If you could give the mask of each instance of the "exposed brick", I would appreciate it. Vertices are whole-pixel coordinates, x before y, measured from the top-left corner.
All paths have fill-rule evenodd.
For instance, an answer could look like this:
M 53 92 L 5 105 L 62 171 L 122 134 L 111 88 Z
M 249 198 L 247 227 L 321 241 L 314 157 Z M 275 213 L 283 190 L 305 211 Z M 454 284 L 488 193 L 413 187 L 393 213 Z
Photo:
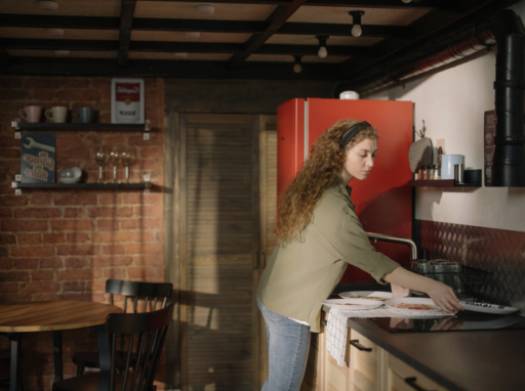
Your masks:
M 29 232 L 32 231 L 46 231 L 48 228 L 48 222 L 44 220 L 28 219 L 20 219 L 16 220 L 12 219 L 5 219 L 7 220 L 2 220 L 0 225 L 3 232 L 4 231 L 12 232 L 25 231 Z
M 62 214 L 61 210 L 56 208 L 41 208 L 29 207 L 31 208 L 25 207 L 27 208 L 19 208 L 15 209 L 15 218 L 53 218 L 60 217 Z
M 72 205 L 76 206 L 81 205 L 96 205 L 97 199 L 96 194 L 92 193 L 88 193 L 74 192 L 76 193 L 71 193 L 55 194 L 54 199 L 54 205 Z
M 86 211 L 84 208 L 78 207 L 66 207 L 64 211 L 64 217 L 69 218 L 74 218 L 85 217 L 86 215 Z
M 91 242 L 91 234 L 84 232 L 75 232 L 71 233 L 66 233 L 66 238 L 67 242 L 72 243 L 80 243 L 84 244 L 90 242 Z
M 90 280 L 92 277 L 92 271 L 87 269 L 79 269 L 75 270 L 61 270 L 56 272 L 57 274 L 57 281 L 80 280 Z
M 82 230 L 91 230 L 93 227 L 93 221 L 88 219 L 71 219 L 73 220 L 68 220 L 50 221 L 51 229 L 54 231 L 61 231 Z
M 98 267 L 119 266 L 125 266 L 129 265 L 133 263 L 133 257 L 125 255 L 114 255 L 110 256 L 93 256 L 93 267 Z
M 15 247 L 10 249 L 10 255 L 14 257 L 37 257 L 39 258 L 44 257 L 51 256 L 55 255 L 55 248 L 51 246 L 21 246 Z
M 50 268 L 56 269 L 64 267 L 63 266 L 63 262 L 61 259 L 53 258 L 49 258 L 47 259 L 43 259 L 39 260 L 39 266 L 41 269 Z
M 113 217 L 113 218 L 120 217 L 130 217 L 134 215 L 134 211 L 132 207 L 97 207 L 95 208 L 88 208 L 88 215 L 91 217 L 106 217 L 104 218 Z
M 47 244 L 61 243 L 65 243 L 67 241 L 66 234 L 62 232 L 58 233 L 44 233 L 42 239 L 43 242 Z
M 31 281 L 48 280 L 53 280 L 55 279 L 55 275 L 53 271 L 47 270 L 39 270 L 35 271 L 31 271 Z
M 32 205 L 52 205 L 53 201 L 53 194 L 51 193 L 38 192 L 36 193 L 32 193 L 30 196 L 29 203 Z
M 8 218 L 12 217 L 13 212 L 12 209 L 13 208 L 3 207 L 1 208 L 0 209 L 0 218 Z
M 32 270 L 37 268 L 38 266 L 42 261 L 41 259 L 35 258 L 29 258 L 27 259 L 13 259 L 14 261 L 14 268 L 20 270 Z
M 57 245 L 56 250 L 58 255 L 93 255 L 95 252 L 95 246 L 89 244 L 85 245 L 78 245 L 75 244 L 71 245 Z
M 16 236 L 12 234 L 8 234 L 0 233 L 0 244 L 14 244 L 16 241 Z
M 64 259 L 64 265 L 66 269 L 71 268 L 80 268 L 91 267 L 92 263 L 91 259 L 87 257 L 69 257 Z
M 18 245 L 37 244 L 42 244 L 42 234 L 40 233 L 18 233 L 16 236 L 16 241 Z
M 35 293 L 54 293 L 59 292 L 60 285 L 58 282 L 48 281 L 33 281 L 33 282 L 21 284 L 19 293 L 23 297 L 29 297 Z
M 29 276 L 31 275 L 27 272 L 21 271 L 10 271 L 6 272 L 0 271 L 0 281 L 13 282 L 20 282 L 29 281 Z
M 93 240 L 97 243 L 107 243 L 130 242 L 147 242 L 158 241 L 158 237 L 154 231 L 150 230 L 145 231 L 137 230 L 122 230 L 114 232 L 115 231 L 107 232 L 95 232 L 93 235 Z

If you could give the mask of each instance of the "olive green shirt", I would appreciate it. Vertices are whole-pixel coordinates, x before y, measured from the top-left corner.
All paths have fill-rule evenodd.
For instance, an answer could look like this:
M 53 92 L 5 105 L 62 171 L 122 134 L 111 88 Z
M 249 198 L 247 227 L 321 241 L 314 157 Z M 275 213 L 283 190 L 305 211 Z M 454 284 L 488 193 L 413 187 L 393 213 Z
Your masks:
M 356 214 L 345 184 L 342 183 L 325 191 L 314 208 L 311 221 L 296 239 L 280 244 L 273 253 L 262 275 L 258 292 L 259 299 L 266 307 L 275 312 L 294 319 L 308 323 L 313 332 L 320 332 L 320 318 L 322 303 L 330 294 L 341 278 L 349 263 L 367 272 L 377 281 L 383 283 L 382 278 L 399 266 L 396 262 L 375 250 L 372 246 Z

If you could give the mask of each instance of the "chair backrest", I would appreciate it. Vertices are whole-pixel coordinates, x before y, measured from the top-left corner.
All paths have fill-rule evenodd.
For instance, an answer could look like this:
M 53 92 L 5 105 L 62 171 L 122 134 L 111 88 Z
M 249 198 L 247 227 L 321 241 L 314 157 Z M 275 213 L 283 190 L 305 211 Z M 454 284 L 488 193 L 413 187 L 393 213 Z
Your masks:
M 163 309 L 142 313 L 117 313 L 109 315 L 106 324 L 106 328 L 109 338 L 109 346 L 106 346 L 107 352 L 102 351 L 102 356 L 100 364 L 101 374 L 104 384 L 103 389 L 123 391 L 150 391 L 153 386 L 155 371 L 169 325 L 172 319 L 173 303 L 169 302 Z
M 117 296 L 121 296 L 124 312 L 131 312 L 135 313 L 140 312 L 157 310 L 165 307 L 167 302 L 172 298 L 172 283 L 161 283 L 112 279 L 106 280 L 106 293 L 109 293 L 109 299 L 111 304 L 115 304 L 117 300 Z

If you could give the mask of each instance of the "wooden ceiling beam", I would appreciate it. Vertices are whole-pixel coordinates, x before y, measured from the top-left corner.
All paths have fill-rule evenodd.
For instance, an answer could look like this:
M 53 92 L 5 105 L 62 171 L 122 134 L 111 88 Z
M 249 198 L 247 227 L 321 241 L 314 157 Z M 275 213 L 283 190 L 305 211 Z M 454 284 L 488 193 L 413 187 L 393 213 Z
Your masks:
M 118 61 L 119 65 L 126 65 L 128 58 L 128 53 L 131 40 L 131 33 L 136 4 L 136 0 L 122 0 L 121 5 L 120 21 L 119 36 L 119 42 Z
M 129 60 L 126 67 L 120 67 L 114 60 L 100 59 L 79 59 L 19 57 L 10 57 L 8 64 L 0 64 L 0 74 L 13 75 L 68 76 L 122 76 L 145 77 L 149 76 L 160 77 L 212 79 L 251 79 L 274 80 L 314 80 L 335 81 L 339 80 L 338 67 L 333 64 L 303 64 L 303 71 L 297 75 L 292 69 L 292 63 L 246 62 L 240 67 L 233 69 L 224 62 L 186 61 L 159 61 L 149 60 L 145 61 Z
M 292 0 L 286 5 L 278 6 L 270 16 L 266 20 L 266 26 L 265 32 L 253 34 L 251 38 L 246 43 L 243 50 L 234 53 L 230 60 L 230 66 L 236 66 L 247 58 L 253 53 L 257 51 L 266 41 L 271 36 L 277 32 L 285 24 L 288 19 L 306 0 Z
M 183 19 L 152 18 L 133 18 L 133 31 L 193 31 L 217 33 L 261 33 L 265 31 L 266 23 L 254 21 L 189 20 Z M 24 15 L 0 14 L 0 26 L 5 27 L 84 29 L 102 30 L 106 29 L 113 30 L 117 29 L 119 25 L 119 18 L 95 17 L 40 15 L 36 16 Z M 306 23 L 287 22 L 276 33 L 280 34 L 301 35 L 312 35 L 349 36 L 350 19 L 348 24 Z M 397 37 L 402 38 L 410 35 L 410 29 L 406 27 L 387 25 L 363 25 L 363 36 L 378 37 Z
M 303 5 L 312 6 L 339 7 L 355 7 L 378 8 L 388 8 L 392 9 L 401 8 L 443 8 L 454 7 L 456 1 L 452 0 L 413 0 L 412 3 L 406 4 L 399 0 L 306 0 Z M 284 6 L 289 4 L 291 0 L 213 0 L 212 3 L 227 4 L 268 5 Z M 178 2 L 182 1 L 192 3 L 202 3 L 202 0 L 160 0 L 166 2 Z M 141 0 L 142 2 L 155 1 L 159 0 Z
M 104 51 L 114 51 L 119 50 L 119 41 L 98 40 L 28 39 L 5 39 L 0 39 L 0 46 L 6 49 L 37 50 Z M 180 42 L 150 41 L 132 41 L 127 49 L 130 51 L 175 53 L 179 52 L 196 53 L 231 53 L 236 51 L 240 51 L 244 48 L 244 44 L 218 43 Z M 318 45 L 298 45 L 276 44 L 264 44 L 253 53 L 283 55 L 316 55 L 318 50 Z M 327 45 L 330 55 L 349 56 L 355 55 L 364 56 L 368 55 L 369 51 L 368 47 L 345 45 Z

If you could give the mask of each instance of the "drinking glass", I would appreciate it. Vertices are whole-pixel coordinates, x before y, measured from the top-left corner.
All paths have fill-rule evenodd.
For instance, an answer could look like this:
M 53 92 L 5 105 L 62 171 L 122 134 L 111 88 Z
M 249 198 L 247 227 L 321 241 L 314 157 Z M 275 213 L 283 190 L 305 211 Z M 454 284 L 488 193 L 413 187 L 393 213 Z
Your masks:
M 124 167 L 124 178 L 126 182 L 129 182 L 130 176 L 130 172 L 129 168 L 135 159 L 135 152 L 133 148 L 129 146 L 127 146 L 120 151 L 120 159 Z
M 121 163 L 121 159 L 120 148 L 118 147 L 113 147 L 109 153 L 109 162 L 111 163 L 112 167 L 112 182 L 114 183 L 118 182 L 118 167 Z
M 109 154 L 106 148 L 104 147 L 99 147 L 99 148 L 96 152 L 95 156 L 95 160 L 97 164 L 98 168 L 98 176 L 97 181 L 101 183 L 104 182 L 104 168 L 107 163 L 109 158 Z

